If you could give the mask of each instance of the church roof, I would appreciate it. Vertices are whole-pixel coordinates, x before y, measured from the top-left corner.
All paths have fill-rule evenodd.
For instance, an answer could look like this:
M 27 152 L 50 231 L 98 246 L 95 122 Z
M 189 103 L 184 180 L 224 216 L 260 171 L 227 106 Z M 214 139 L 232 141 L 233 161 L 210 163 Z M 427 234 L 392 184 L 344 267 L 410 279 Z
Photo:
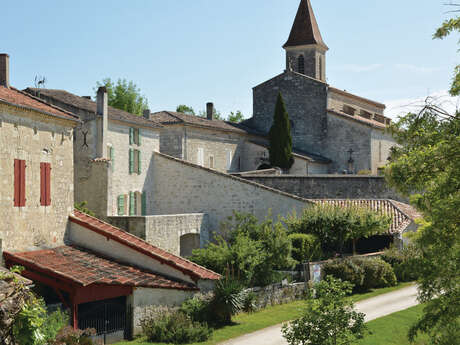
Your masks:
M 283 48 L 304 45 L 310 45 L 315 44 L 320 45 L 327 49 L 328 49 L 322 38 L 311 4 L 310 0 L 301 0 L 296 17 L 295 18 L 288 41 L 284 44 Z

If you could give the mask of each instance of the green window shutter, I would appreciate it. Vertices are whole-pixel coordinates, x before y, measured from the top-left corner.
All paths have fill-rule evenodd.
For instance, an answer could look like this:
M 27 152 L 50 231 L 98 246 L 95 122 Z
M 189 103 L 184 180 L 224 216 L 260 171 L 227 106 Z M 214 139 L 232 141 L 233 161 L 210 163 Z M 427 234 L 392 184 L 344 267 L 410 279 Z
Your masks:
M 137 173 L 140 174 L 141 174 L 141 151 L 137 151 L 136 153 L 137 153 L 138 168 Z
M 141 194 L 142 208 L 142 215 L 145 216 L 146 214 L 146 194 L 145 192 Z
M 134 128 L 131 128 L 130 126 L 129 131 L 129 144 L 132 145 L 134 141 Z
M 134 151 L 133 149 L 129 149 L 129 172 L 131 175 L 134 171 Z
M 115 151 L 113 147 L 110 147 L 110 157 L 112 170 L 114 170 L 114 151 Z
M 118 215 L 123 215 L 125 214 L 124 207 L 124 203 L 125 199 L 124 195 L 120 195 L 119 197 L 118 195 Z
M 135 201 L 134 192 L 129 192 L 129 215 L 131 216 L 135 215 Z
M 138 145 L 139 146 L 141 146 L 141 129 L 138 129 L 137 133 L 138 137 L 137 139 Z

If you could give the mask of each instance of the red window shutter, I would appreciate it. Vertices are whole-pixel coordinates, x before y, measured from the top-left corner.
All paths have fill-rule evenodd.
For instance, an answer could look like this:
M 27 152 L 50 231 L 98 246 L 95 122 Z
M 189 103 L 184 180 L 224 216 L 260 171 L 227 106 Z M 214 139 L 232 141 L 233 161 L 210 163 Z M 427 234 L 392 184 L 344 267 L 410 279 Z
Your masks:
M 46 175 L 45 184 L 46 185 L 45 192 L 45 203 L 47 206 L 51 205 L 51 167 L 50 163 L 45 163 L 45 177 Z
M 26 167 L 25 160 L 21 160 L 19 161 L 20 169 L 20 205 L 18 206 L 25 206 L 26 202 L 25 183 L 25 169 Z
M 20 205 L 20 164 L 18 159 L 15 159 L 14 162 L 14 205 L 15 207 L 19 207 Z
M 45 194 L 46 184 L 46 175 L 45 163 L 40 163 L 40 205 L 45 206 L 46 204 L 46 198 Z

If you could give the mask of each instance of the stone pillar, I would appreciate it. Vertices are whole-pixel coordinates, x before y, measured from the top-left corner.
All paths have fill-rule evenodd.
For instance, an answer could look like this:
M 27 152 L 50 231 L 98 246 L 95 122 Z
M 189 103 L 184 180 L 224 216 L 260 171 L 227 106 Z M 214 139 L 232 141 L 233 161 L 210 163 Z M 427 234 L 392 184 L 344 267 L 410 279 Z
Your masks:
M 207 119 L 209 120 L 213 120 L 214 114 L 214 104 L 212 102 L 208 102 L 206 105 L 207 113 Z
M 107 141 L 108 119 L 108 98 L 107 91 L 105 87 L 99 87 L 96 100 L 97 104 L 97 125 L 98 129 L 97 138 L 97 151 L 96 158 L 107 158 Z
M 9 77 L 9 55 L 7 54 L 0 54 L 0 86 L 3 86 L 9 88 L 10 84 Z

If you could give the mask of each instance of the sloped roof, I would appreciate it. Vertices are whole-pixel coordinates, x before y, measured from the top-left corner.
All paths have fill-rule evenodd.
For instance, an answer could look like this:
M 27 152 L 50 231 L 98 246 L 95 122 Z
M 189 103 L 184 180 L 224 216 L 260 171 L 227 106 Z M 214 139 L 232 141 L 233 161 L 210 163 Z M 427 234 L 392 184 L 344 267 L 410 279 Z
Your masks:
M 3 86 L 0 86 L 0 101 L 15 106 L 37 111 L 44 114 L 64 119 L 73 121 L 78 122 L 78 117 L 71 113 L 50 104 L 40 99 L 29 94 L 12 87 L 7 88 Z
M 391 234 L 402 233 L 411 223 L 414 220 L 421 217 L 421 214 L 417 212 L 415 208 L 407 204 L 388 199 L 346 199 L 348 200 L 340 199 L 313 199 L 312 201 L 318 204 L 323 204 L 344 207 L 363 207 L 381 214 L 385 214 L 390 216 L 392 220 L 388 233 Z
M 87 286 L 92 284 L 115 285 L 169 289 L 192 290 L 198 290 L 194 285 L 181 282 L 176 282 L 161 276 L 135 267 L 119 263 L 83 249 L 69 246 L 63 246 L 51 249 L 18 253 L 4 253 L 6 259 L 22 265 L 29 268 L 35 269 L 51 276 L 57 276 L 82 286 Z
M 322 46 L 326 49 L 328 49 L 322 38 L 311 4 L 310 0 L 301 0 L 289 37 L 287 41 L 283 46 L 284 48 L 296 46 L 316 44 Z
M 205 279 L 216 280 L 220 278 L 220 275 L 212 271 L 183 258 L 175 255 L 157 247 L 123 230 L 102 221 L 96 218 L 83 213 L 77 210 L 74 210 L 74 214 L 69 216 L 70 221 L 80 225 L 90 230 L 100 234 L 145 255 L 149 256 L 184 273 L 195 279 Z
M 294 148 L 292 149 L 294 157 L 298 157 L 307 160 L 311 162 L 318 163 L 326 164 L 331 163 L 331 160 L 327 158 L 320 155 L 315 154 Z M 250 143 L 269 149 L 269 144 L 253 140 L 249 140 Z
M 31 94 L 38 96 L 39 94 L 63 103 L 88 112 L 92 114 L 96 114 L 97 108 L 97 103 L 85 97 L 81 97 L 64 90 L 54 89 L 46 89 L 28 88 L 24 90 Z M 161 126 L 153 121 L 137 115 L 109 106 L 108 107 L 108 115 L 109 119 L 125 122 L 131 124 L 156 128 L 160 128 Z
M 166 111 L 159 111 L 151 114 L 151 120 L 159 123 L 162 125 L 188 124 L 194 126 L 203 127 L 212 129 L 216 129 L 226 131 L 230 131 L 244 134 L 249 133 L 244 127 L 237 124 L 225 121 L 219 120 L 209 120 L 205 118 L 193 115 L 190 115 L 178 112 Z

